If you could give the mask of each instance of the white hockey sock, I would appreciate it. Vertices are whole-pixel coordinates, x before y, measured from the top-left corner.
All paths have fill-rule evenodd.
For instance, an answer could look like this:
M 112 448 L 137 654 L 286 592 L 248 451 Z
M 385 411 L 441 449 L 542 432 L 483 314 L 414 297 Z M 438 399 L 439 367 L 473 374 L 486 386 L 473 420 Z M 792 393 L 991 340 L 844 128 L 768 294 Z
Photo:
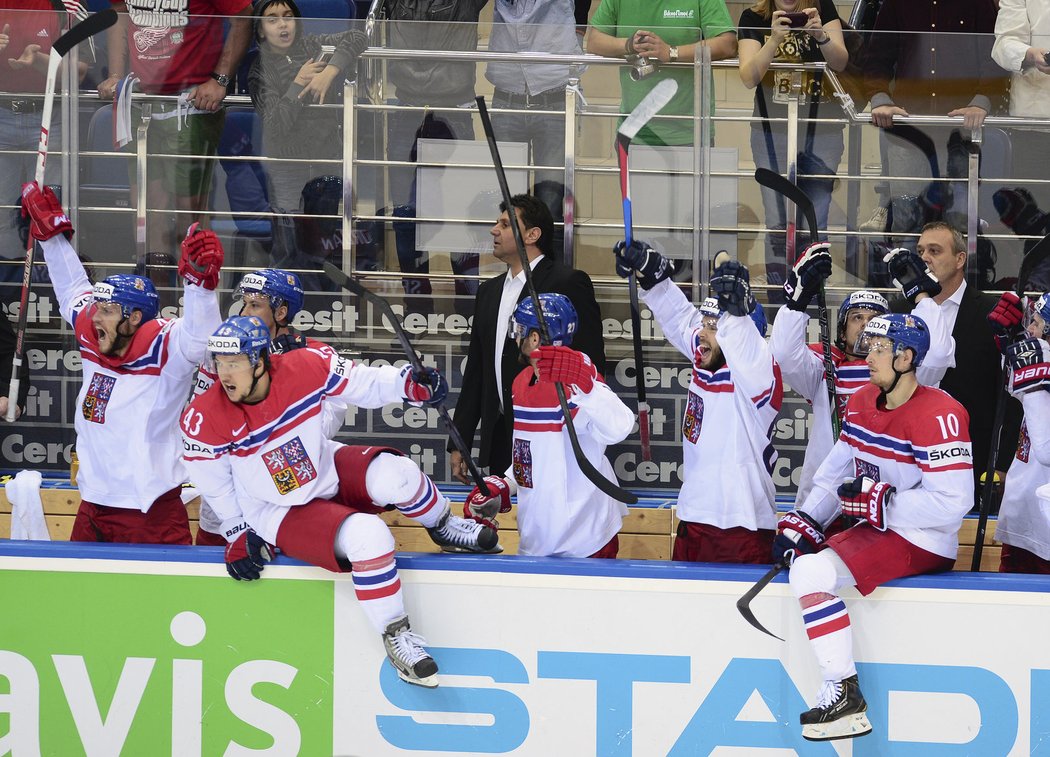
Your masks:
M 421 473 L 420 486 L 415 495 L 404 502 L 394 503 L 396 508 L 403 514 L 417 521 L 426 528 L 433 528 L 450 508 L 446 497 L 439 492 L 436 486 L 429 477 Z
M 383 633 L 389 624 L 405 615 L 402 591 L 395 560 L 393 536 L 384 522 L 378 516 L 358 513 L 347 518 L 341 526 L 336 538 L 335 549 L 336 555 L 351 562 L 351 574 L 357 598 L 366 617 L 378 633 Z
M 799 557 L 792 564 L 789 576 L 790 585 L 800 604 L 807 633 L 825 680 L 838 681 L 856 674 L 852 646 L 852 634 L 849 616 L 843 601 L 836 593 L 841 587 L 855 583 L 847 567 L 832 549 L 818 553 Z
M 377 456 L 366 470 L 366 489 L 373 502 L 382 505 L 394 505 L 402 514 L 417 521 L 426 528 L 434 527 L 449 509 L 448 500 L 439 491 L 431 479 L 423 473 L 410 458 L 385 453 Z

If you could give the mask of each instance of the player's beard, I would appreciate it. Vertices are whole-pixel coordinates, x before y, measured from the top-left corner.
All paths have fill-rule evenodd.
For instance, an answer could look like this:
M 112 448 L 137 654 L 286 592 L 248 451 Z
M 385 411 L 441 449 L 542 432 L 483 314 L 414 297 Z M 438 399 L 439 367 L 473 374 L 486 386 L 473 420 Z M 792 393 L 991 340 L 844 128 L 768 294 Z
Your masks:
M 101 354 L 108 357 L 120 354 L 127 346 L 135 334 L 127 335 L 120 333 L 120 327 L 119 323 L 113 335 L 103 330 L 96 330 L 99 341 L 99 350 Z M 108 346 L 103 346 L 103 338 L 97 331 L 101 331 L 104 336 L 109 339 Z
M 703 351 L 702 356 L 701 369 L 713 373 L 723 367 L 726 363 L 724 354 L 718 346 L 708 346 L 701 344 Z

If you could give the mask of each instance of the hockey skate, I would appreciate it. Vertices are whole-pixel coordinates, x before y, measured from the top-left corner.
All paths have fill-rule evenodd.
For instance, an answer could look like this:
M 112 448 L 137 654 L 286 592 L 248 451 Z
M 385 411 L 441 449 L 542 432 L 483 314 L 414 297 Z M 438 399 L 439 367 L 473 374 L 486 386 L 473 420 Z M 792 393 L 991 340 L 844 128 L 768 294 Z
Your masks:
M 408 617 L 404 616 L 388 625 L 383 635 L 383 641 L 387 656 L 397 671 L 400 678 L 408 683 L 430 688 L 438 687 L 437 671 L 439 666 L 423 647 L 425 640 L 411 631 Z
M 800 717 L 803 737 L 808 740 L 817 741 L 853 738 L 869 733 L 872 728 L 866 716 L 866 703 L 860 690 L 857 674 L 841 681 L 826 681 L 821 691 L 817 706 L 804 713 Z
M 490 527 L 451 514 L 451 510 L 446 512 L 436 526 L 426 529 L 432 540 L 446 552 L 459 553 L 502 553 L 502 548 L 498 543 L 498 533 Z

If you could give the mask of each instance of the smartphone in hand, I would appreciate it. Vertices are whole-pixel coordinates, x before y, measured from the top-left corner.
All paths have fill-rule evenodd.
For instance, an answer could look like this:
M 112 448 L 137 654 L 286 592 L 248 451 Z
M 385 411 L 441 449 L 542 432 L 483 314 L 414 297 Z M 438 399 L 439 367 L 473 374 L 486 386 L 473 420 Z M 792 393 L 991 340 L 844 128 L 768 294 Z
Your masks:
M 809 17 L 807 13 L 803 12 L 792 12 L 784 14 L 788 20 L 790 28 L 800 28 L 805 26 L 808 22 Z
M 315 58 L 314 62 L 328 64 L 335 52 L 335 46 L 331 45 L 322 45 L 321 51 Z

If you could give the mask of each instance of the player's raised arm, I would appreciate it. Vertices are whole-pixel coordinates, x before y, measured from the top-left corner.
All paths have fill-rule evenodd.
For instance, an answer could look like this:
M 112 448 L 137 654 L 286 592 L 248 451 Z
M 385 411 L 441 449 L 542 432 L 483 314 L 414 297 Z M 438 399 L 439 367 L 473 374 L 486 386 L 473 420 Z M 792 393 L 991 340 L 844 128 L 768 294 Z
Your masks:
M 736 384 L 757 403 L 773 397 L 778 407 L 782 393 L 782 383 L 774 368 L 774 362 L 768 345 L 765 340 L 766 320 L 763 309 L 750 290 L 748 269 L 737 261 L 730 260 L 717 267 L 711 280 L 712 292 L 716 295 L 721 315 L 718 322 L 718 340 Z
M 387 404 L 405 401 L 419 405 L 436 405 L 442 403 L 448 392 L 447 383 L 438 371 L 432 367 L 416 372 L 409 364 L 399 369 L 392 366 L 365 366 L 345 357 L 334 355 L 329 358 L 329 378 L 325 391 L 329 396 L 337 397 L 361 408 L 377 408 Z
M 58 299 L 60 315 L 73 326 L 77 312 L 91 299 L 92 285 L 76 252 L 70 243 L 74 230 L 70 221 L 53 190 L 47 186 L 40 188 L 35 181 L 24 185 L 22 192 L 22 213 L 30 217 L 30 235 L 41 243 L 45 262 Z
M 201 229 L 195 223 L 190 228 L 181 245 L 181 254 L 178 271 L 184 282 L 184 302 L 183 317 L 173 326 L 172 339 L 173 348 L 194 366 L 204 360 L 208 339 L 222 321 L 215 289 L 217 285 L 224 258 L 223 246 L 213 231 Z
M 806 336 L 809 319 L 807 308 L 819 290 L 822 283 L 831 276 L 832 266 L 828 243 L 821 242 L 808 247 L 789 272 L 787 281 L 784 286 L 786 303 L 777 314 L 772 327 L 769 345 L 771 353 L 781 368 L 784 380 L 805 399 L 812 402 L 816 396 L 825 390 L 823 361 L 815 352 L 807 348 Z
M 588 356 L 567 346 L 546 345 L 536 348 L 539 381 L 561 383 L 572 388 L 570 401 L 580 409 L 574 419 L 579 427 L 585 424 L 593 431 L 593 435 L 604 445 L 617 444 L 627 438 L 634 426 L 634 414 L 604 382 Z

